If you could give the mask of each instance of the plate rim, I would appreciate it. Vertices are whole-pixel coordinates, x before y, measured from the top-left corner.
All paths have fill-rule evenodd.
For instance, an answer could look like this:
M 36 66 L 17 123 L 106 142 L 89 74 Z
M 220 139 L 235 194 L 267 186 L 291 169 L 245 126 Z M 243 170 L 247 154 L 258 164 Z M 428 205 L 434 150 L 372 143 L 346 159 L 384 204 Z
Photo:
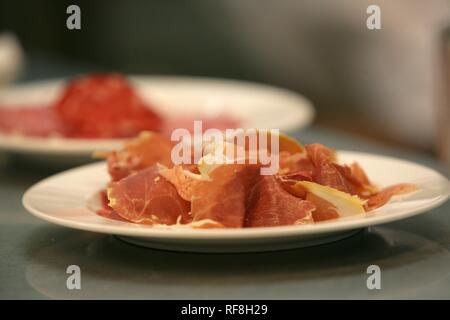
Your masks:
M 95 223 L 74 221 L 50 215 L 35 208 L 29 200 L 33 193 L 48 182 L 62 176 L 82 170 L 92 169 L 97 167 L 106 170 L 106 163 L 102 161 L 70 169 L 45 178 L 28 188 L 22 198 L 22 204 L 29 213 L 43 220 L 70 228 L 106 234 L 139 237 L 150 239 L 178 240 L 182 239 L 197 240 L 244 240 L 266 238 L 266 239 L 282 237 L 284 238 L 325 234 L 367 227 L 405 219 L 428 211 L 444 203 L 450 197 L 450 182 L 446 177 L 434 169 L 424 165 L 407 160 L 378 154 L 342 150 L 338 150 L 338 154 L 369 156 L 392 161 L 398 161 L 426 169 L 432 172 L 446 184 L 446 194 L 439 195 L 429 203 L 417 206 L 413 210 L 393 215 L 378 215 L 374 214 L 368 219 L 366 215 L 355 218 L 341 218 L 337 220 L 309 225 L 247 228 L 205 229 L 179 228 L 156 228 L 149 226 L 141 225 L 125 222 L 115 221 L 121 224 L 123 223 L 133 225 L 133 228 L 126 228 L 122 225 L 110 225 L 100 226 Z M 94 214 L 87 206 L 86 202 L 90 195 L 84 195 L 85 209 Z M 97 217 L 107 219 L 99 216 Z

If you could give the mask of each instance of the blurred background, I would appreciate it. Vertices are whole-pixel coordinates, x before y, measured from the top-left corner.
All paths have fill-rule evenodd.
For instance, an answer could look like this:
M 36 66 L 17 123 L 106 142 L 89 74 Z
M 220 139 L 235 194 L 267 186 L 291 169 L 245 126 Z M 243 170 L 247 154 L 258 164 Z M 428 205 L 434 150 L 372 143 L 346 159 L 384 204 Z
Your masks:
M 221 77 L 254 81 L 280 86 L 299 92 L 312 100 L 317 110 L 316 124 L 354 133 L 384 144 L 397 145 L 436 155 L 449 136 L 446 128 L 450 126 L 449 105 L 444 101 L 445 79 L 443 47 L 444 30 L 450 23 L 450 2 L 443 0 L 379 0 L 375 1 L 355 0 L 250 0 L 126 1 L 112 0 L 84 1 L 16 0 L 12 1 L 0 0 L 0 33 L 8 33 L 17 39 L 23 49 L 24 67 L 16 80 L 23 81 L 74 75 L 81 72 L 102 71 L 115 71 L 132 74 L 164 74 Z M 66 7 L 76 3 L 81 9 L 81 30 L 67 30 L 66 25 Z M 376 3 L 381 9 L 381 30 L 369 30 L 366 25 L 367 7 Z

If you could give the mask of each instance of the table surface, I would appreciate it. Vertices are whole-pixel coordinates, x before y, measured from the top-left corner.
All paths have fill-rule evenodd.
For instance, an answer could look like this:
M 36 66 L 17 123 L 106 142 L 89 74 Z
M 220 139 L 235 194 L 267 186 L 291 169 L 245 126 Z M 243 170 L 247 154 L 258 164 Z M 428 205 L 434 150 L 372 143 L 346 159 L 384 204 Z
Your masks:
M 268 253 L 236 254 L 201 254 L 169 252 L 142 248 L 125 243 L 112 236 L 69 229 L 44 222 L 27 213 L 21 203 L 22 194 L 30 185 L 62 169 L 43 164 L 37 164 L 15 156 L 0 154 L 0 298 L 40 299 L 55 298 L 139 298 L 158 299 L 290 299 L 313 298 L 431 298 L 450 299 L 450 202 L 425 214 L 397 222 L 369 228 L 348 239 L 320 246 Z M 370 152 L 395 156 L 424 164 L 447 174 L 431 157 L 399 150 L 394 150 L 320 127 L 313 127 L 294 134 L 304 142 L 320 141 L 335 148 Z M 66 285 L 67 275 L 66 270 L 69 265 L 78 265 L 81 269 L 81 290 L 67 290 Z M 381 268 L 381 290 L 372 290 L 367 289 L 367 267 L 374 264 Z

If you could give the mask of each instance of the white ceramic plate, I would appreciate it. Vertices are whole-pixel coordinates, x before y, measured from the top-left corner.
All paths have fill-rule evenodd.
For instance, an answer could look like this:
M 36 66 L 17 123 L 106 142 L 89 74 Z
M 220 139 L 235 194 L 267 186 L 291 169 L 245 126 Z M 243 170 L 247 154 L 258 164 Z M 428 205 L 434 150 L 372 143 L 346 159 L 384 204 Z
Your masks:
M 240 81 L 214 79 L 191 77 L 140 77 L 130 77 L 139 93 L 144 99 L 151 101 L 157 111 L 164 116 L 180 118 L 180 116 L 198 117 L 212 116 L 223 113 L 242 121 L 242 126 L 246 128 L 277 128 L 283 131 L 296 130 L 304 127 L 313 121 L 314 110 L 310 102 L 300 95 L 291 91 L 264 85 Z M 35 138 L 0 134 L 0 149 L 23 154 L 29 154 L 45 156 L 90 157 L 93 151 L 114 149 L 120 146 L 122 141 L 118 139 L 99 139 L 93 140 L 54 138 Z M 64 84 L 63 80 L 37 82 L 0 89 L 0 105 L 46 104 L 56 100 Z
M 109 179 L 106 169 L 105 163 L 96 163 L 69 170 L 48 178 L 31 187 L 24 195 L 23 202 L 26 209 L 36 216 L 50 222 L 72 228 L 120 236 L 127 241 L 154 248 L 183 251 L 212 252 L 242 252 L 275 250 L 307 246 L 332 241 L 346 237 L 365 227 L 403 219 L 424 212 L 445 202 L 450 193 L 449 181 L 443 176 L 431 169 L 414 163 L 387 157 L 353 152 L 340 152 L 340 159 L 346 163 L 356 161 L 360 163 L 374 182 L 381 187 L 403 182 L 416 183 L 421 190 L 390 203 L 368 214 L 319 223 L 311 225 L 236 229 L 197 229 L 177 228 L 165 229 L 113 220 L 96 215 L 95 210 L 101 207 L 98 193 L 105 185 Z

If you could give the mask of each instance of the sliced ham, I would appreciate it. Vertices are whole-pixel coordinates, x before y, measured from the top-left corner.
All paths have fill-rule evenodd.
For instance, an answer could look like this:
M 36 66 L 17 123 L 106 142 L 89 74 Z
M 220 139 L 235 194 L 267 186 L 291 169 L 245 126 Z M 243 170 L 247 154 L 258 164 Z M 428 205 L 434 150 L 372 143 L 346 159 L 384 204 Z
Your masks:
M 284 151 L 280 153 L 279 157 L 280 161 L 280 168 L 278 174 L 281 175 L 288 175 L 292 174 L 299 173 L 304 176 L 308 177 L 309 180 L 312 179 L 314 172 L 315 167 L 310 159 L 306 153 L 306 152 L 291 154 Z
M 282 188 L 274 176 L 260 176 L 257 182 L 252 189 L 247 200 L 247 214 L 245 222 L 245 227 L 263 227 L 313 223 L 312 214 L 315 207 L 311 202 L 303 200 L 290 194 Z
M 297 184 L 297 181 L 309 181 L 311 180 L 303 179 L 298 179 L 298 174 L 293 177 L 297 179 L 291 179 L 293 178 L 289 175 L 285 176 L 278 176 L 278 178 L 279 182 L 283 189 L 287 191 L 289 193 L 297 197 L 304 199 L 306 199 L 307 190 L 301 186 Z M 299 177 L 302 178 L 304 177 Z
M 379 192 L 369 197 L 366 206 L 366 211 L 370 211 L 380 207 L 386 204 L 392 197 L 396 195 L 400 195 L 410 193 L 417 190 L 417 186 L 413 184 L 401 183 L 403 184 L 397 184 L 383 189 Z
M 172 166 L 171 156 L 172 144 L 169 139 L 157 133 L 143 132 L 136 138 L 126 143 L 123 149 L 108 155 L 108 170 L 113 181 L 119 181 L 130 174 L 154 165 L 158 163 L 168 167 Z
M 367 175 L 361 166 L 356 162 L 355 162 L 350 165 L 350 166 L 352 177 L 355 181 L 356 182 L 362 185 L 371 185 L 371 183 Z
M 108 199 L 106 190 L 102 190 L 99 194 L 99 195 L 101 202 L 102 207 L 101 208 L 97 210 L 97 214 L 100 216 L 110 219 L 121 221 L 128 221 L 123 218 L 115 211 L 108 205 L 109 201 Z
M 159 173 L 171 183 L 173 184 L 176 189 L 178 193 L 183 199 L 187 201 L 191 201 L 196 189 L 204 180 L 200 177 L 198 172 L 194 172 L 192 167 L 185 166 L 181 165 L 177 165 L 168 169 L 167 167 L 160 168 Z
M 272 153 L 272 132 L 269 130 L 265 130 L 249 129 L 245 131 L 243 130 L 238 130 L 235 135 L 228 140 L 228 142 L 239 145 L 249 151 L 249 146 L 253 146 L 250 140 L 250 136 L 254 136 L 257 146 L 257 150 L 263 147 L 260 144 L 261 138 L 266 138 L 266 143 L 265 147 L 269 153 Z M 289 154 L 301 153 L 304 151 L 304 147 L 296 140 L 282 133 L 280 133 L 275 135 L 275 138 L 278 138 L 278 153 L 285 152 Z M 238 142 L 245 143 L 243 145 Z
M 312 213 L 313 221 L 322 221 L 334 219 L 339 218 L 340 216 L 335 206 L 329 202 L 313 194 L 314 193 L 307 192 L 306 196 L 306 200 L 310 202 L 315 205 L 315 209 Z
M 347 193 L 356 194 L 355 190 L 353 190 L 352 186 L 349 182 L 336 166 L 334 162 L 336 158 L 335 151 L 320 144 L 310 144 L 305 146 L 309 156 L 314 166 L 313 181 L 320 184 L 328 186 Z
M 210 181 L 203 181 L 196 186 L 192 196 L 191 209 L 191 213 L 194 222 L 208 219 L 217 222 L 223 227 L 240 228 L 244 226 L 244 221 L 246 213 L 246 205 L 247 197 L 250 188 L 258 177 L 260 177 L 260 167 L 256 165 L 249 165 L 231 164 L 217 167 L 210 175 Z
M 189 202 L 182 199 L 178 194 L 174 186 L 165 179 L 159 175 L 156 166 L 154 166 L 130 175 L 117 182 L 111 183 L 108 189 L 109 206 L 123 218 L 136 223 L 149 224 L 160 224 L 171 225 L 178 222 L 185 223 L 190 222 L 189 213 L 190 207 Z
M 349 185 L 352 192 L 353 193 L 365 198 L 377 192 L 377 188 L 372 185 L 364 171 L 356 162 L 350 165 L 340 165 L 335 163 L 334 165 L 336 168 L 346 180 Z

